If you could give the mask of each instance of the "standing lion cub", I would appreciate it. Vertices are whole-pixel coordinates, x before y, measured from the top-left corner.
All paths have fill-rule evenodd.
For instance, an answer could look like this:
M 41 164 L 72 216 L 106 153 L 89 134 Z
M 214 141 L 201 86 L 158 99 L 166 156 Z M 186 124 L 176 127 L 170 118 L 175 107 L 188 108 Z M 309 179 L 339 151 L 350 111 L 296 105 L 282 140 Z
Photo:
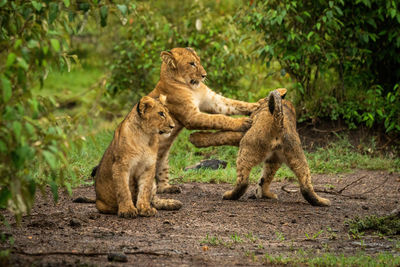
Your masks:
M 179 209 L 182 205 L 181 201 L 170 199 L 160 199 L 156 196 L 155 173 L 158 147 L 160 135 L 169 135 L 175 126 L 165 106 L 166 97 L 161 94 L 158 100 L 147 96 L 143 97 L 116 129 L 113 140 L 105 152 L 98 167 L 94 170 L 96 198 L 96 206 L 99 211 L 103 213 L 117 213 L 119 217 L 130 218 L 134 217 L 138 214 L 142 216 L 153 216 L 157 213 L 156 209 Z
M 249 182 L 249 176 L 252 168 L 262 162 L 264 163 L 263 173 L 257 188 L 256 193 L 256 198 L 271 198 L 276 199 L 277 195 L 271 192 L 269 188 L 275 174 L 282 164 L 286 163 L 298 178 L 302 195 L 310 204 L 318 206 L 330 206 L 330 200 L 319 197 L 315 192 L 311 183 L 311 177 L 310 172 L 300 141 L 296 128 L 296 117 L 295 110 L 291 102 L 281 99 L 286 93 L 286 89 L 283 88 L 272 91 L 269 96 L 262 101 L 259 109 L 254 112 L 251 116 L 253 122 L 251 127 L 246 133 L 229 131 L 221 132 L 199 132 L 191 134 L 190 141 L 197 147 L 201 147 L 227 145 L 239 146 L 239 150 L 237 160 L 237 179 L 235 187 L 231 190 L 226 192 L 222 198 L 235 200 L 240 198 L 246 192 Z

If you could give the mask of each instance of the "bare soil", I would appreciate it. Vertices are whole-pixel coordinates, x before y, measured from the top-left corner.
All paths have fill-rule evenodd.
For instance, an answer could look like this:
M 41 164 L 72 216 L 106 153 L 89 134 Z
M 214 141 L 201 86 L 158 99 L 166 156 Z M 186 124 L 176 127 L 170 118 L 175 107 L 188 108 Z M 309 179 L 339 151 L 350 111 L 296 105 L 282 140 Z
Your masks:
M 384 238 L 369 232 L 359 240 L 350 237 L 346 220 L 369 215 L 386 215 L 400 206 L 400 175 L 377 171 L 358 171 L 350 174 L 334 175 L 313 175 L 313 184 L 318 191 L 334 190 L 338 191 L 348 185 L 339 195 L 320 192 L 321 196 L 329 198 L 332 202 L 332 207 L 313 207 L 304 200 L 299 192 L 291 192 L 298 189 L 296 185 L 286 181 L 273 183 L 272 190 L 278 193 L 280 200 L 257 200 L 250 197 L 254 186 L 238 201 L 222 201 L 222 193 L 232 186 L 228 184 L 210 184 L 192 183 L 182 184 L 182 194 L 161 196 L 178 199 L 185 204 L 180 211 L 159 211 L 155 217 L 149 218 L 121 219 L 114 215 L 99 214 L 93 204 L 79 204 L 71 201 L 78 196 L 94 197 L 93 187 L 82 187 L 75 189 L 72 196 L 62 193 L 58 203 L 54 204 L 49 193 L 46 198 L 38 194 L 31 215 L 23 217 L 20 226 L 16 225 L 13 217 L 7 212 L 2 212 L 10 223 L 11 227 L 1 226 L 0 231 L 15 238 L 9 264 L 15 266 L 93 266 L 117 266 L 126 264 L 144 266 L 170 266 L 181 265 L 185 266 L 258 265 L 265 263 L 263 256 L 267 253 L 271 255 L 294 255 L 302 250 L 312 256 L 327 252 L 349 255 L 354 255 L 361 251 L 371 255 L 384 251 L 399 254 L 394 244 L 400 240 L 399 236 Z M 112 262 L 108 260 L 110 253 L 116 253 L 116 257 L 129 262 Z M 0 248 L 8 248 L 10 244 L 0 243 Z

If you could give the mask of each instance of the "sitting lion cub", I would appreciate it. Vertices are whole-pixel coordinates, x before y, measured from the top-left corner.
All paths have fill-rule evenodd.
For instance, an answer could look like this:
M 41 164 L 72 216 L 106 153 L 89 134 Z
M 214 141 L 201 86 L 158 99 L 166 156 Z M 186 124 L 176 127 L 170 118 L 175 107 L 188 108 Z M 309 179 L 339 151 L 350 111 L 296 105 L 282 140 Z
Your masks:
M 262 101 L 259 109 L 254 112 L 251 117 L 253 121 L 251 128 L 246 132 L 198 132 L 191 134 L 190 141 L 197 147 L 201 147 L 227 145 L 239 146 L 237 162 L 237 179 L 236 184 L 233 190 L 225 192 L 223 199 L 238 199 L 246 192 L 249 182 L 249 175 L 252 168 L 262 162 L 264 162 L 263 173 L 257 188 L 256 193 L 256 198 L 271 198 L 276 199 L 277 195 L 269 191 L 270 184 L 275 174 L 283 162 L 288 165 L 298 178 L 302 195 L 310 204 L 320 206 L 330 206 L 330 200 L 319 197 L 315 192 L 311 183 L 311 177 L 309 169 L 300 141 L 296 128 L 296 119 L 295 110 L 291 102 L 282 99 L 286 93 L 286 89 L 283 88 L 272 91 L 267 98 Z
M 155 172 L 159 139 L 160 134 L 170 134 L 175 125 L 168 112 L 165 106 L 166 97 L 161 94 L 158 100 L 145 96 L 139 102 L 130 112 L 115 131 L 113 140 L 105 152 L 98 167 L 94 170 L 95 174 L 96 208 L 103 213 L 118 213 L 118 216 L 128 218 L 134 217 L 138 214 L 142 216 L 152 216 L 157 213 L 156 209 L 179 209 L 182 205 L 181 201 L 169 199 L 159 199 L 156 195 Z

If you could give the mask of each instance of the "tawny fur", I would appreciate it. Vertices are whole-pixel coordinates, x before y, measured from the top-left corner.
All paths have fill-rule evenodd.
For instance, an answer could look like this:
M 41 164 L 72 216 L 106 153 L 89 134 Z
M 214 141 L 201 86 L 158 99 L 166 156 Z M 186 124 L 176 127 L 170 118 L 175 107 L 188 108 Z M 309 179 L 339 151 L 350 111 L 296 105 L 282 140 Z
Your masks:
M 142 216 L 153 216 L 157 213 L 156 209 L 178 209 L 183 205 L 180 201 L 169 199 L 159 199 L 156 195 L 155 173 L 158 147 L 159 147 L 159 137 L 171 133 L 175 125 L 167 109 L 164 105 L 166 97 L 161 95 L 159 100 L 146 96 L 140 100 L 116 129 L 113 140 L 105 152 L 102 159 L 95 172 L 96 207 L 101 213 L 117 213 L 119 217 L 132 218 L 138 214 Z
M 230 131 L 224 132 L 199 132 L 193 133 L 190 137 L 190 141 L 197 147 L 201 147 L 227 145 L 239 146 L 239 150 L 237 160 L 237 180 L 234 189 L 226 192 L 223 197 L 225 199 L 239 199 L 245 192 L 249 184 L 249 175 L 252 168 L 260 163 L 264 162 L 263 173 L 256 190 L 256 198 L 269 198 L 276 199 L 277 195 L 271 192 L 269 188 L 275 174 L 282 164 L 286 163 L 298 178 L 302 195 L 310 204 L 320 206 L 329 206 L 331 201 L 320 197 L 316 194 L 311 183 L 311 177 L 310 172 L 300 141 L 296 128 L 296 117 L 295 110 L 291 102 L 286 100 L 282 100 L 280 97 L 286 93 L 286 89 L 279 89 L 274 91 L 263 102 L 258 110 L 252 114 L 253 123 L 250 129 L 246 133 Z
M 210 89 L 203 83 L 207 74 L 201 64 L 200 59 L 194 50 L 190 48 L 175 48 L 170 51 L 164 51 L 161 53 L 162 63 L 160 76 L 160 80 L 149 96 L 156 97 L 162 94 L 167 96 L 167 106 L 176 126 L 171 134 L 168 138 L 160 138 L 160 142 L 156 166 L 156 170 L 157 188 L 158 192 L 180 192 L 179 187 L 170 185 L 168 181 L 168 159 L 169 151 L 174 141 L 180 132 L 184 127 L 188 129 L 213 129 L 227 131 L 245 131 L 251 126 L 251 120 L 247 117 L 234 118 L 224 115 L 248 115 L 258 107 L 259 103 L 250 103 L 229 99 L 217 94 Z

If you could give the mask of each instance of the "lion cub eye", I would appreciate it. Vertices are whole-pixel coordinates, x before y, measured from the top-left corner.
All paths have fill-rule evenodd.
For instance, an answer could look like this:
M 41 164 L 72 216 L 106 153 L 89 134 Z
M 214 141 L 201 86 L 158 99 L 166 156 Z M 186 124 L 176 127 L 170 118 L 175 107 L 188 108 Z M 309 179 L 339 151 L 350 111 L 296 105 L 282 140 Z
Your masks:
M 163 117 L 165 117 L 165 116 L 164 112 L 158 112 L 159 115 Z
M 195 62 L 191 62 L 189 63 L 190 65 L 195 67 L 196 66 Z

